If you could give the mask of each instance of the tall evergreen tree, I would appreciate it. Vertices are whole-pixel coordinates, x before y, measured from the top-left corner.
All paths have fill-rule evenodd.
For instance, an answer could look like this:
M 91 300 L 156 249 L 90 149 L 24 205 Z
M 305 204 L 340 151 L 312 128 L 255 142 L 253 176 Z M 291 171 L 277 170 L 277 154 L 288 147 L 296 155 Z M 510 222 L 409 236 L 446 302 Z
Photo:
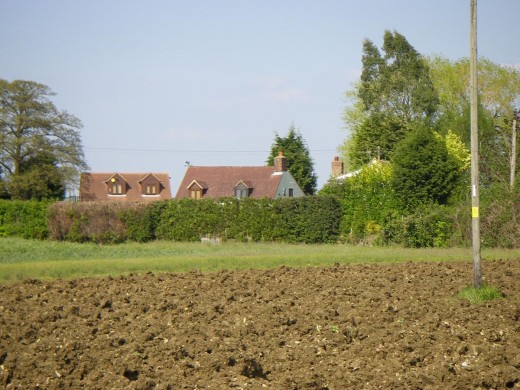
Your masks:
M 282 137 L 276 133 L 274 143 L 272 144 L 270 154 L 266 162 L 269 166 L 274 164 L 274 159 L 278 154 L 280 150 L 287 159 L 287 166 L 288 170 L 292 175 L 300 186 L 306 195 L 311 195 L 315 194 L 317 187 L 317 177 L 314 171 L 313 162 L 308 148 L 301 134 L 295 128 L 292 124 L 286 136 Z
M 393 171 L 390 182 L 397 199 L 400 201 L 402 209 L 407 212 L 413 212 L 417 206 L 428 204 L 447 204 L 448 200 L 459 183 L 459 178 L 461 174 L 461 167 L 455 156 L 450 154 L 444 139 L 438 136 L 428 127 L 422 126 L 408 134 L 404 140 L 400 142 L 394 153 L 392 161 Z

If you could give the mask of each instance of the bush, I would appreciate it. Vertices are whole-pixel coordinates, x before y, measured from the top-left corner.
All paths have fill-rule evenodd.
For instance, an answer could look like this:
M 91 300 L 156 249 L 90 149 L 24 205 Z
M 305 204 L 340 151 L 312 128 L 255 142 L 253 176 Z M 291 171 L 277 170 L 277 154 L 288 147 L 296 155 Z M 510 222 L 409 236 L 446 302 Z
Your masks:
M 328 196 L 278 199 L 247 199 L 239 200 L 232 198 L 192 200 L 186 199 L 156 202 L 149 204 L 101 203 L 90 202 L 74 203 L 60 202 L 52 206 L 49 214 L 50 238 L 80 242 L 91 241 L 101 243 L 114 243 L 130 240 L 142 242 L 157 238 L 178 241 L 198 241 L 205 237 L 226 240 L 253 241 L 279 241 L 291 243 L 323 243 L 336 242 L 339 235 L 339 226 L 342 214 L 341 206 L 335 198 Z
M 447 204 L 449 199 L 460 183 L 460 178 L 462 173 L 460 163 L 455 157 L 450 154 L 445 141 L 430 129 L 419 127 L 413 131 L 399 143 L 392 157 L 393 173 L 390 183 L 400 204 L 401 210 L 411 214 L 417 207 L 434 203 L 443 205 Z
M 48 221 L 51 239 L 79 242 L 116 243 L 131 240 L 141 242 L 150 240 L 154 237 L 151 222 L 150 204 L 140 204 L 89 202 L 72 203 L 68 202 L 59 202 L 52 205 L 49 211 Z
M 383 241 L 388 244 L 392 243 L 414 248 L 425 247 L 448 247 L 453 245 L 453 239 L 455 222 L 454 215 L 454 208 L 438 205 L 429 205 L 427 206 L 418 207 L 414 213 L 400 218 L 395 214 L 387 221 L 383 230 Z
M 156 238 L 178 241 L 198 241 L 203 237 L 211 236 L 226 239 L 228 238 L 228 229 L 236 217 L 237 200 L 232 198 L 216 200 L 210 198 L 201 200 L 185 199 L 167 201 L 162 207 L 158 221 L 156 233 Z
M 373 242 L 380 236 L 382 227 L 396 208 L 396 202 L 394 193 L 389 183 L 392 173 L 392 167 L 390 162 L 374 160 L 370 164 L 364 167 L 354 175 L 341 181 L 331 180 L 319 193 L 336 196 L 339 200 L 343 210 L 343 216 L 340 229 L 343 238 L 352 243 L 362 243 Z
M 29 238 L 44 239 L 48 236 L 47 219 L 48 208 L 52 201 L 32 201 L 10 200 L 0 200 L 0 236 L 4 237 L 11 236 L 16 236 L 24 238 Z
M 481 224 L 482 246 L 489 247 L 520 248 L 520 190 L 517 186 L 513 192 L 508 188 L 497 186 L 481 191 Z
M 189 199 L 171 201 L 163 208 L 156 234 L 157 238 L 181 241 L 197 241 L 204 237 L 218 237 L 225 240 L 232 239 L 242 241 L 281 241 L 291 243 L 314 243 L 333 242 L 337 241 L 339 234 L 339 224 L 342 212 L 339 202 L 334 197 L 311 197 L 272 199 L 254 199 L 250 198 L 239 200 L 232 198 L 195 200 Z

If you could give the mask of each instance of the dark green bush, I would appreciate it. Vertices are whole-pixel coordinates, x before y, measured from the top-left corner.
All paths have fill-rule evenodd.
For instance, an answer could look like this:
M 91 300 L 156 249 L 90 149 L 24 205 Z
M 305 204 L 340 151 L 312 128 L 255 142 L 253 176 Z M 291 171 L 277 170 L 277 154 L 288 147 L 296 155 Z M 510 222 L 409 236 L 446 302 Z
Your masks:
M 0 236 L 6 237 L 9 236 L 16 236 L 24 238 L 31 238 L 44 239 L 48 236 L 47 219 L 48 208 L 52 201 L 32 201 L 10 200 L 0 200 Z
M 187 199 L 176 201 L 171 201 L 163 208 L 156 234 L 157 238 L 181 241 L 197 241 L 204 237 L 218 237 L 222 239 L 232 239 L 242 241 L 279 241 L 293 243 L 314 243 L 333 242 L 337 241 L 339 234 L 339 228 L 342 212 L 339 202 L 334 197 L 304 197 L 284 199 L 246 199 L 238 200 L 229 198 L 216 200 L 212 199 L 195 200 Z
M 167 201 L 162 207 L 156 231 L 156 238 L 178 241 L 198 241 L 203 237 L 219 237 L 224 239 L 228 238 L 228 229 L 236 217 L 237 200 L 229 198 L 216 200 L 209 198 L 197 200 L 186 199 Z

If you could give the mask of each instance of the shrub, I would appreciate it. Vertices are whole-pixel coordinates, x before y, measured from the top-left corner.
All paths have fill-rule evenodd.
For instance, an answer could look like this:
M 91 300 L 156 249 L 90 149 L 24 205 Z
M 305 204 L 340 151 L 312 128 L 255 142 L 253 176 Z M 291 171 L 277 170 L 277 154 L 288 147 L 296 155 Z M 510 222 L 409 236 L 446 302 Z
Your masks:
M 153 234 L 149 209 L 149 205 L 141 204 L 90 202 L 73 203 L 69 202 L 59 202 L 52 205 L 49 211 L 48 221 L 50 233 L 50 238 L 58 240 L 66 240 L 76 242 L 83 242 L 90 241 L 100 243 L 113 243 L 122 242 L 127 240 L 146 241 L 153 238 Z
M 32 201 L 10 200 L 0 200 L 0 236 L 6 237 L 9 236 L 18 236 L 24 238 L 30 238 L 43 239 L 48 236 L 47 217 L 48 208 L 52 201 Z
M 446 143 L 442 138 L 437 136 L 431 129 L 419 127 L 411 133 L 399 143 L 392 157 L 393 172 L 390 182 L 399 201 L 401 209 L 408 213 L 412 213 L 418 206 L 435 203 L 445 205 L 459 184 L 462 171 L 460 166 L 461 162 L 449 153 Z
M 228 238 L 228 229 L 230 225 L 236 217 L 237 200 L 230 198 L 225 198 L 216 200 L 210 198 L 197 200 L 189 199 L 174 200 L 168 201 L 162 206 L 156 232 L 156 237 L 160 239 L 166 239 L 178 241 L 197 241 L 206 236 L 217 236 L 224 239 Z
M 481 202 L 481 225 L 482 245 L 486 247 L 493 247 L 516 248 L 520 248 L 520 189 L 517 187 L 514 191 L 500 186 L 495 186 L 482 191 Z
M 406 216 L 399 217 L 395 214 L 385 224 L 383 240 L 386 244 L 394 243 L 409 247 L 446 247 L 451 246 L 455 223 L 454 216 L 454 208 L 438 205 L 426 205 L 417 208 L 414 213 Z
M 180 241 L 197 241 L 204 237 L 217 237 L 227 240 L 232 239 L 242 241 L 281 241 L 291 243 L 312 243 L 333 242 L 337 241 L 339 234 L 339 228 L 342 212 L 339 202 L 334 197 L 311 197 L 272 199 L 254 199 L 248 198 L 239 200 L 232 198 L 194 200 L 190 199 L 175 200 L 169 201 L 161 208 L 156 234 L 156 238 Z
M 396 202 L 394 193 L 389 183 L 392 172 L 392 165 L 386 161 L 373 160 L 371 164 L 367 165 L 358 171 L 352 176 L 341 181 L 332 180 L 325 185 L 320 194 L 334 195 L 338 198 L 343 210 L 343 216 L 340 229 L 342 236 L 348 241 L 355 243 L 364 243 L 375 240 L 379 237 L 382 227 L 396 208 Z

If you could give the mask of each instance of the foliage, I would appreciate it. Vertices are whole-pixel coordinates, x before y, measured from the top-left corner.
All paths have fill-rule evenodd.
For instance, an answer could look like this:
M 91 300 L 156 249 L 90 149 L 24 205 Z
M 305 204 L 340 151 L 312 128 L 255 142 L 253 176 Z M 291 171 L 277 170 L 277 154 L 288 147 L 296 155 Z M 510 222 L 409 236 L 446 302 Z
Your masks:
M 336 180 L 329 181 L 319 193 L 337 196 L 343 209 L 343 217 L 341 225 L 342 236 L 352 242 L 366 242 L 367 238 L 376 239 L 383 227 L 388 215 L 392 213 L 396 206 L 393 190 L 390 185 L 390 180 L 392 173 L 392 167 L 389 162 L 375 160 L 370 164 L 365 166 L 350 177 L 340 181 Z
M 483 284 L 480 288 L 471 287 L 467 287 L 460 291 L 458 294 L 459 297 L 467 300 L 472 304 L 477 304 L 496 299 L 503 298 L 504 296 L 500 290 L 495 287 Z
M 355 86 L 355 90 L 348 93 L 348 97 L 353 98 L 354 104 L 345 110 L 345 121 L 351 132 L 351 141 L 342 149 L 347 153 L 344 157 L 352 168 L 358 167 L 374 158 L 390 159 L 395 146 L 409 131 L 415 123 L 431 124 L 436 112 L 438 98 L 429 75 L 428 65 L 403 35 L 396 32 L 385 31 L 383 47 L 384 56 L 370 39 L 363 42 L 362 71 L 360 82 Z
M 57 240 L 65 240 L 76 242 L 116 243 L 131 240 L 140 242 L 147 241 L 153 238 L 150 215 L 147 204 L 130 204 L 115 202 L 111 203 L 95 202 L 81 202 L 77 203 L 67 202 L 57 202 L 50 207 L 48 219 L 50 238 Z
M 481 191 L 481 214 L 480 221 L 482 240 L 482 245 L 486 247 L 493 247 L 516 248 L 520 248 L 520 189 L 518 186 L 511 192 L 506 185 L 502 186 L 496 185 Z
M 276 133 L 274 142 L 271 148 L 270 154 L 266 162 L 269 166 L 274 164 L 274 158 L 282 151 L 287 160 L 287 168 L 306 195 L 312 195 L 316 192 L 317 184 L 317 177 L 314 171 L 313 162 L 308 148 L 305 141 L 300 133 L 295 129 L 294 125 L 291 125 L 287 134 L 284 138 Z
M 12 176 L 8 184 L 8 191 L 12 199 L 30 200 L 57 199 L 63 199 L 65 192 L 65 187 L 64 180 L 53 155 L 47 152 L 43 152 L 30 158 L 22 164 L 20 174 Z
M 430 128 L 420 127 L 408 135 L 398 146 L 392 159 L 393 173 L 391 180 L 391 185 L 402 209 L 407 213 L 412 212 L 420 205 L 432 203 L 439 204 L 447 204 L 449 197 L 457 186 L 460 175 L 460 168 L 455 159 L 449 153 L 445 142 L 436 136 Z
M 25 180 L 34 180 L 34 186 L 39 187 L 47 182 L 52 186 L 57 185 L 47 177 L 41 180 L 38 173 L 28 168 L 41 165 L 35 162 L 43 156 L 52 160 L 52 166 L 61 173 L 57 176 L 65 183 L 73 182 L 80 170 L 88 169 L 84 159 L 79 131 L 81 124 L 80 120 L 67 112 L 58 110 L 49 98 L 54 95 L 48 86 L 31 81 L 17 80 L 10 82 L 0 79 L 0 164 L 8 181 L 25 173 Z M 14 185 L 7 188 L 14 191 L 15 197 L 22 197 L 33 196 L 41 199 L 41 190 L 36 194 L 27 191 L 20 182 L 15 180 Z
M 164 207 L 160 216 L 156 234 L 157 238 L 178 241 L 200 241 L 202 237 L 215 237 L 228 238 L 227 232 L 228 228 L 236 216 L 237 200 L 233 198 L 216 200 L 208 198 L 199 200 L 187 199 L 174 200 L 166 202 Z
M 394 215 L 384 224 L 383 238 L 383 242 L 389 244 L 397 244 L 412 248 L 434 247 L 439 248 L 450 247 L 461 242 L 454 242 L 455 228 L 456 223 L 455 218 L 454 208 L 441 205 L 424 205 L 417 208 L 412 214 L 400 217 Z
M 481 182 L 485 187 L 496 183 L 507 183 L 509 176 L 509 163 L 511 156 L 511 130 L 515 112 L 520 106 L 520 71 L 513 67 L 503 66 L 481 57 L 478 62 L 479 101 L 478 122 L 479 133 Z M 469 62 L 467 58 L 456 61 L 451 61 L 439 56 L 428 57 L 430 74 L 436 89 L 439 93 L 440 102 L 437 123 L 436 125 L 440 132 L 452 131 L 459 136 L 467 146 L 470 142 L 468 130 L 470 126 L 469 93 L 467 86 L 469 82 Z
M 45 239 L 48 235 L 47 220 L 47 212 L 51 201 L 40 202 L 36 201 L 24 201 L 0 200 L 0 237 L 4 237 L 15 236 L 25 238 Z
M 225 240 L 256 241 L 278 241 L 292 243 L 312 243 L 335 242 L 339 234 L 339 223 L 341 219 L 341 209 L 338 202 L 334 198 L 328 197 L 300 197 L 302 198 L 258 199 L 247 198 L 241 200 L 231 199 L 206 199 L 198 200 L 186 199 L 175 201 L 169 201 L 161 216 L 159 225 L 157 229 L 157 238 L 179 241 L 197 241 L 204 237 L 218 237 Z
M 221 240 L 260 241 L 278 241 L 292 243 L 313 243 L 336 242 L 339 234 L 339 225 L 342 214 L 341 206 L 334 197 L 311 197 L 271 199 L 248 199 L 238 200 L 234 198 L 210 199 L 186 199 L 155 202 L 148 204 L 85 202 L 76 203 L 60 202 L 51 206 L 48 220 L 51 239 L 79 242 L 117 243 L 129 240 L 141 242 L 157 239 L 188 242 L 199 241 L 203 238 L 217 238 Z

